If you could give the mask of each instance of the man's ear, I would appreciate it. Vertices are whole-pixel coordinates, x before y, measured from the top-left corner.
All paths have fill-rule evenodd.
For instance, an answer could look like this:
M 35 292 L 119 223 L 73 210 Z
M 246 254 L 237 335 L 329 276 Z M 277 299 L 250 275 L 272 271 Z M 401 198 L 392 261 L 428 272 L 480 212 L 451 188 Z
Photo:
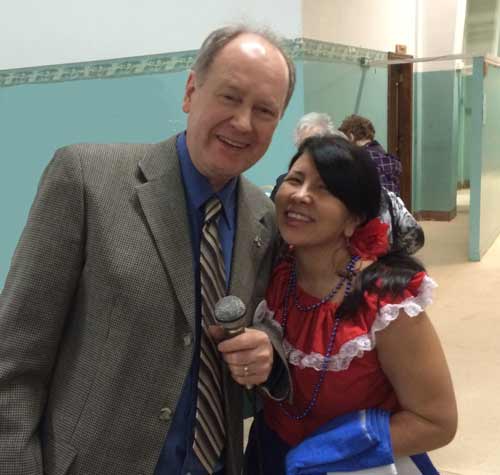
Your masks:
M 196 76 L 194 71 L 190 71 L 186 84 L 185 89 L 185 93 L 182 104 L 182 108 L 183 112 L 188 113 L 190 112 L 191 103 L 193 94 L 196 88 Z

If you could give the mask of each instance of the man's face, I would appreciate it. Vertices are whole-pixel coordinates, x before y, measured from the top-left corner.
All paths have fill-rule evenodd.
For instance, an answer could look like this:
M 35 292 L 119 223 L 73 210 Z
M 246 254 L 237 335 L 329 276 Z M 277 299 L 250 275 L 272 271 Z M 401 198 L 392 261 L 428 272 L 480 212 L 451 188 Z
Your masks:
M 194 165 L 210 182 L 215 190 L 222 188 L 227 181 L 245 171 L 259 160 L 265 153 L 271 141 L 273 133 L 283 112 L 288 86 L 288 71 L 285 60 L 274 47 L 258 36 L 249 34 L 242 34 L 231 41 L 218 53 L 204 77 L 199 77 L 192 71 L 189 76 L 183 102 L 183 111 L 189 114 L 187 130 L 187 146 Z

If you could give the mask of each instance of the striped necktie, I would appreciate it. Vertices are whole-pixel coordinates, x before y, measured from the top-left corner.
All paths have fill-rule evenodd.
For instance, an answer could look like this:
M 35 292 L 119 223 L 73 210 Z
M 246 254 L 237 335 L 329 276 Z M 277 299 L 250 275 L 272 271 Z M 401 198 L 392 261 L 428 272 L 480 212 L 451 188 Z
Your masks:
M 199 375 L 198 380 L 198 391 L 195 428 L 193 447 L 194 452 L 208 473 L 213 473 L 216 464 L 220 457 L 225 444 L 225 429 L 223 403 L 221 364 L 219 353 L 214 342 L 208 333 L 208 326 L 215 323 L 214 310 L 216 302 L 226 294 L 226 284 L 223 255 L 218 233 L 217 222 L 222 207 L 219 198 L 213 197 L 205 204 L 205 217 L 202 232 L 200 247 L 201 314 L 202 322 Z

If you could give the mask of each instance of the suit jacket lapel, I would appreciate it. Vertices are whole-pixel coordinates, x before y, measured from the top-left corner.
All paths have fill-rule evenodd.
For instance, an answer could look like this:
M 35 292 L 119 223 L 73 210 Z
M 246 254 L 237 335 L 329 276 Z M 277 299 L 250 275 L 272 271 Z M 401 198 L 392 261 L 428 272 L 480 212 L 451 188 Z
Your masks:
M 241 177 L 238 191 L 237 214 L 237 221 L 235 241 L 234 245 L 230 285 L 230 294 L 238 296 L 245 302 L 249 302 L 254 288 L 254 284 L 257 277 L 255 270 L 260 267 L 257 265 L 249 265 L 249 263 L 260 263 L 272 238 L 272 232 L 262 221 L 263 213 L 255 209 L 254 189 L 249 186 L 245 178 Z
M 167 274 L 173 286 L 179 303 L 193 331 L 195 330 L 195 292 L 193 259 L 185 195 L 181 177 L 180 168 L 176 148 L 176 138 L 174 137 L 167 141 L 154 145 L 151 151 L 139 162 L 139 166 L 148 182 L 136 187 L 140 203 Z

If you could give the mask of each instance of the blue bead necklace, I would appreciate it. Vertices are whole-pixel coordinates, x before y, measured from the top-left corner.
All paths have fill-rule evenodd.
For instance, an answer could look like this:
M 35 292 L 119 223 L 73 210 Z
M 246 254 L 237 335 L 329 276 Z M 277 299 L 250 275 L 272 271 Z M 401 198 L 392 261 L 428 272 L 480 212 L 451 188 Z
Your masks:
M 289 312 L 289 304 L 290 296 L 293 295 L 294 304 L 299 311 L 304 312 L 308 312 L 316 309 L 332 299 L 339 291 L 346 282 L 346 287 L 344 296 L 346 296 L 351 292 L 352 284 L 352 277 L 354 273 L 354 268 L 360 256 L 353 256 L 346 266 L 344 275 L 337 285 L 324 297 L 316 303 L 308 306 L 300 304 L 297 293 L 297 282 L 296 261 L 294 260 L 291 271 L 283 305 L 283 314 L 281 324 L 283 331 L 285 337 Z M 313 389 L 311 399 L 303 412 L 299 414 L 293 414 L 286 408 L 283 402 L 278 403 L 287 416 L 297 421 L 304 419 L 312 410 L 316 406 L 321 387 L 324 381 L 338 328 L 340 321 L 340 317 L 336 314 L 333 328 L 327 346 L 327 350 L 322 363 L 318 380 Z

